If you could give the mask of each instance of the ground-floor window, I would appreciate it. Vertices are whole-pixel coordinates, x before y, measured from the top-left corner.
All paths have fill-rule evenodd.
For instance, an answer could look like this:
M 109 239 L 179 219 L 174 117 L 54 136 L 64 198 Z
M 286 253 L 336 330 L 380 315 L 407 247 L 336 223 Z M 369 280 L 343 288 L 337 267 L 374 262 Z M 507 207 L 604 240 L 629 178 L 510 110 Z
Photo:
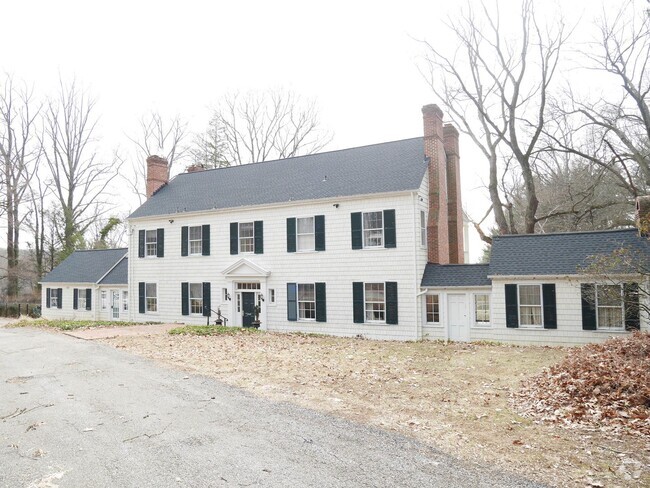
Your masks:
M 146 312 L 157 312 L 157 283 L 145 283 L 145 296 Z
M 490 323 L 490 294 L 474 294 L 475 316 L 475 323 L 485 325 Z
M 58 302 L 58 289 L 54 288 L 53 288 L 49 290 L 50 296 L 50 307 L 53 308 L 58 308 L 59 303 Z
M 439 295 L 435 294 L 426 295 L 426 319 L 427 323 L 440 323 L 440 306 Z
M 128 312 L 128 291 L 123 291 L 122 294 L 122 310 L 126 312 L 127 310 Z
M 536 285 L 519 285 L 519 310 L 520 326 L 542 326 L 543 324 L 542 302 L 541 285 L 534 284 Z
M 596 287 L 597 328 L 602 329 L 622 329 L 624 326 L 624 311 L 623 288 L 620 284 L 615 284 L 603 285 L 599 284 Z
M 189 283 L 189 291 L 190 313 L 195 314 L 203 314 L 203 283 Z
M 385 283 L 365 283 L 364 292 L 365 314 L 365 318 L 367 322 L 385 321 Z
M 299 314 L 298 316 L 299 320 L 316 320 L 316 307 L 315 288 L 314 284 L 298 284 L 298 310 Z
M 105 291 L 101 291 L 100 299 L 101 303 L 101 308 L 102 310 L 106 310 L 108 301 L 107 298 L 107 292 Z

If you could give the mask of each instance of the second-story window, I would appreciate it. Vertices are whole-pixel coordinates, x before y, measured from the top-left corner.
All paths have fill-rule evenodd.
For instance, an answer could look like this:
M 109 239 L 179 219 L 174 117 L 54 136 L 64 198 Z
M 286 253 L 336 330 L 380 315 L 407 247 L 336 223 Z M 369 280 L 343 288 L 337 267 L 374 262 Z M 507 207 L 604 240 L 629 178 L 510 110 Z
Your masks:
M 193 226 L 189 228 L 189 250 L 190 254 L 202 254 L 202 226 Z
M 383 212 L 368 212 L 363 214 L 363 247 L 379 247 L 383 246 Z
M 146 256 L 157 256 L 157 230 L 147 230 L 145 235 L 146 249 Z
M 254 222 L 246 222 L 244 223 L 239 223 L 239 252 L 244 253 L 250 253 L 254 252 Z
M 315 240 L 314 217 L 308 217 L 304 218 L 296 218 L 297 228 L 296 238 L 298 251 L 313 251 L 315 248 Z

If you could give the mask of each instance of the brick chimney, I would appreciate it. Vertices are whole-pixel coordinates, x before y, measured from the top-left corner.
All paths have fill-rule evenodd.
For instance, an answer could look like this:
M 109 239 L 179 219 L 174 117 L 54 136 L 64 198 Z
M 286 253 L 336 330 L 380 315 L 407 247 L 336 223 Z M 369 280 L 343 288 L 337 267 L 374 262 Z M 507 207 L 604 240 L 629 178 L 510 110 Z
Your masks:
M 147 158 L 147 173 L 146 190 L 147 198 L 149 198 L 163 186 L 169 182 L 168 164 L 166 159 L 156 155 L 152 155 Z
M 205 171 L 205 169 L 203 165 L 198 164 L 194 164 L 187 167 L 186 170 L 187 173 L 193 173 Z
M 650 196 L 642 196 L 636 198 L 636 225 L 638 229 L 641 236 L 646 237 L 650 237 Z
M 424 151 L 428 164 L 429 192 L 429 208 L 427 226 L 428 262 L 432 263 L 449 264 L 449 239 L 447 193 L 447 167 L 443 136 L 443 112 L 436 104 L 422 106 L 424 133 Z
M 450 124 L 445 124 L 443 128 L 444 148 L 446 155 L 447 189 L 449 248 L 449 262 L 453 264 L 460 264 L 464 263 L 464 227 L 462 206 L 461 189 L 459 153 L 459 134 L 456 128 Z

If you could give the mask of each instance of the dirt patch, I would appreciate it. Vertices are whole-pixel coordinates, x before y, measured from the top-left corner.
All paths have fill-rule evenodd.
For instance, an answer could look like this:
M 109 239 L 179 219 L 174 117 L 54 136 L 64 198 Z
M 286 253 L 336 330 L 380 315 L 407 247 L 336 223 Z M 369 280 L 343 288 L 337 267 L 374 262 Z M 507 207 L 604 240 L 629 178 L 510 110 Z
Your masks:
M 580 428 L 569 430 L 552 425 L 542 425 L 519 416 L 510 408 L 509 399 L 522 380 L 563 358 L 566 350 L 553 348 L 421 342 L 408 343 L 268 333 L 203 337 L 183 336 L 123 337 L 106 340 L 110 344 L 189 371 L 208 375 L 274 400 L 288 401 L 414 437 L 453 455 L 496 466 L 554 486 L 637 486 L 650 483 L 650 451 L 640 439 L 612 436 L 602 432 Z

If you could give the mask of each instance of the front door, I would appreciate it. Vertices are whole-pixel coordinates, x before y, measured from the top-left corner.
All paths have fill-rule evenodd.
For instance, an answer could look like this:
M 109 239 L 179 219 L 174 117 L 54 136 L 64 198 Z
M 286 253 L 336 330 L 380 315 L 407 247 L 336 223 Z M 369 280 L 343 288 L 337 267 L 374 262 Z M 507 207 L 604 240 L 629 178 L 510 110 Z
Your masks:
M 464 294 L 450 294 L 448 297 L 448 315 L 449 339 L 453 341 L 469 341 L 468 314 L 467 296 Z
M 255 292 L 242 292 L 242 325 L 245 327 L 251 327 L 254 320 L 255 296 Z
M 119 319 L 120 311 L 120 292 L 118 291 L 112 291 L 112 318 L 115 319 Z

